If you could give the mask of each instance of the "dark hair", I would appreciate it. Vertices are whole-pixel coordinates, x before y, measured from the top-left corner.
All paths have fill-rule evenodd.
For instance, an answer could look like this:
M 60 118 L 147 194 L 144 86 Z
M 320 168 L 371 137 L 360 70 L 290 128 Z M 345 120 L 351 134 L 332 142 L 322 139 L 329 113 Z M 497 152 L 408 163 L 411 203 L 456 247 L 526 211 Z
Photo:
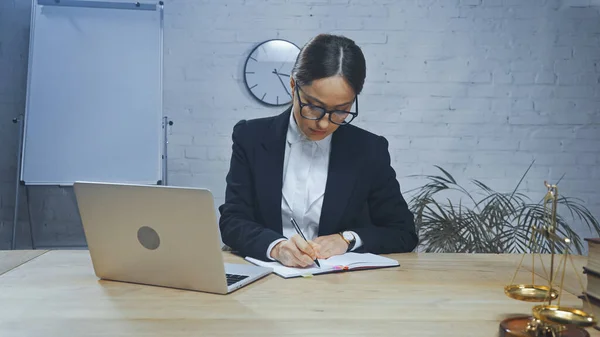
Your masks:
M 360 47 L 357 46 L 353 40 L 342 36 L 327 34 L 319 34 L 308 42 L 302 49 L 298 56 L 292 72 L 294 80 L 300 85 L 309 85 L 312 81 L 323 78 L 340 75 L 346 79 L 357 95 L 362 91 L 366 74 L 366 68 L 365 59 Z

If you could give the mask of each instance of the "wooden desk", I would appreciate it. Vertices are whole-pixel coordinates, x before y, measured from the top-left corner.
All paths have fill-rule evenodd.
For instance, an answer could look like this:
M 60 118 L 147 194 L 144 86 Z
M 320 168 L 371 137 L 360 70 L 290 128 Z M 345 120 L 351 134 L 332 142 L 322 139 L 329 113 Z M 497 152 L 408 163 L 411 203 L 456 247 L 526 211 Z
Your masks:
M 499 322 L 507 316 L 529 314 L 533 304 L 510 299 L 503 292 L 503 288 L 511 279 L 520 255 L 436 254 L 407 254 L 393 255 L 402 265 L 398 268 L 321 275 L 310 278 L 285 279 L 271 275 L 228 295 L 218 295 L 98 280 L 94 275 L 88 251 L 51 251 L 0 277 L 0 336 L 264 336 L 278 336 L 288 334 L 299 336 L 324 336 L 497 336 Z M 580 306 L 581 302 L 575 295 L 563 292 L 562 304 Z M 532 275 L 525 271 L 517 275 L 517 281 L 528 281 Z M 226 261 L 244 263 L 242 259 L 225 253 Z M 600 336 L 597 331 L 589 329 L 591 336 Z
M 34 258 L 35 258 L 47 252 L 44 250 L 9 250 L 11 251 L 0 250 L 0 275 L 1 275 L 29 261 Z

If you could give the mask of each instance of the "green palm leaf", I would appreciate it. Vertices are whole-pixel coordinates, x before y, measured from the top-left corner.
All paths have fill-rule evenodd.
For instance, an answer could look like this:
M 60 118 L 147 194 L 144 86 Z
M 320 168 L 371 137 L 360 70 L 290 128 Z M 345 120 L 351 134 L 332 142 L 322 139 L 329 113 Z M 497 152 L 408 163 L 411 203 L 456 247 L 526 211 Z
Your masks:
M 465 188 L 446 170 L 439 166 L 434 166 L 442 173 L 438 175 L 415 175 L 411 177 L 425 178 L 426 183 L 420 187 L 407 192 L 414 194 L 409 202 L 410 210 L 414 213 L 416 225 L 420 238 L 420 244 L 426 252 L 502 253 L 521 253 L 530 252 L 534 249 L 541 253 L 549 253 L 552 248 L 551 242 L 543 239 L 540 233 L 533 233 L 535 241 L 540 244 L 536 247 L 532 247 L 531 240 L 533 225 L 538 227 L 547 225 L 547 211 L 541 201 L 533 204 L 527 195 L 518 190 L 534 162 L 532 162 L 513 189 L 505 193 L 498 192 L 480 180 L 471 181 L 477 189 L 476 194 L 482 197 L 477 198 Z M 559 195 L 556 222 L 556 235 L 570 239 L 574 250 L 581 254 L 583 250 L 583 241 L 571 227 L 568 220 L 563 216 L 568 215 L 574 220 L 582 222 L 590 231 L 600 234 L 600 224 L 580 199 Z M 442 192 L 459 192 L 454 199 L 439 196 Z M 567 247 L 555 243 L 555 252 L 562 253 Z

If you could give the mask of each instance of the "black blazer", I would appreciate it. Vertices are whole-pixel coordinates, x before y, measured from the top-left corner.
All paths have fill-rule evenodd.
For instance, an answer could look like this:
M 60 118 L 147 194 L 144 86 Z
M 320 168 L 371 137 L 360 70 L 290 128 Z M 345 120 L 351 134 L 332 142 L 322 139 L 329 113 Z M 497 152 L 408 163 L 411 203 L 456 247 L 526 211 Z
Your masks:
M 387 140 L 383 136 L 378 136 L 352 125 L 338 127 L 332 136 L 329 169 L 319 225 L 319 237 L 352 229 L 361 237 L 362 245 L 356 252 L 369 252 L 377 254 L 409 252 L 416 247 L 418 240 L 415 229 L 414 218 L 401 194 L 395 172 L 391 166 Z M 291 111 L 291 107 L 278 116 L 240 121 L 234 126 L 232 136 L 233 141 L 230 168 L 226 178 L 226 190 L 225 203 L 219 207 L 220 215 L 219 223 L 223 242 L 239 254 L 265 260 L 268 247 L 273 241 L 284 237 L 282 231 L 281 203 L 286 135 Z

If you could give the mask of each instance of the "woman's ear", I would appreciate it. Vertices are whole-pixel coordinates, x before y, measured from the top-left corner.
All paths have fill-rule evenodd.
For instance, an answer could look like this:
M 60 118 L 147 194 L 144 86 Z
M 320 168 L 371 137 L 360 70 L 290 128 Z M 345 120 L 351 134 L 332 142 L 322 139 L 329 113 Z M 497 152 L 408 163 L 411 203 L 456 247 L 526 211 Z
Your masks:
M 290 84 L 291 90 L 290 92 L 293 99 L 295 95 L 295 82 L 292 76 L 290 76 Z

